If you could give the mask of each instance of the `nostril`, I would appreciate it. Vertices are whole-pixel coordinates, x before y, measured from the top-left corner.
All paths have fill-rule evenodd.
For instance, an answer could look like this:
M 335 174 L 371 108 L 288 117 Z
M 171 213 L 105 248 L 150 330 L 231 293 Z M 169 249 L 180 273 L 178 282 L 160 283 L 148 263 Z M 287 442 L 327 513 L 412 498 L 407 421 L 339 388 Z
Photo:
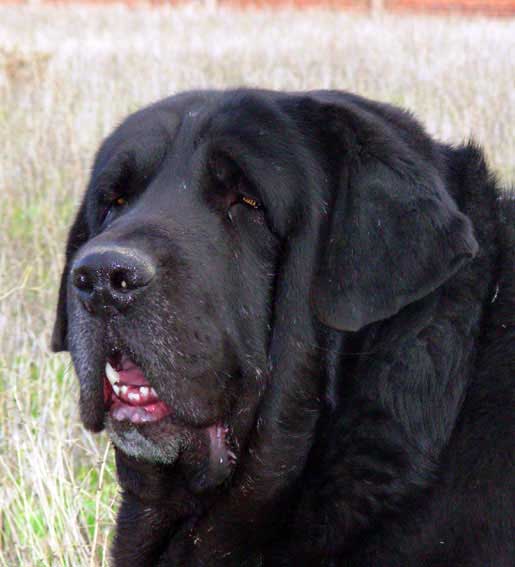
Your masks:
M 134 279 L 126 269 L 120 268 L 112 271 L 110 275 L 110 282 L 111 286 L 114 290 L 122 292 L 126 292 L 137 287 L 139 287 L 138 284 L 135 285 Z
M 139 263 L 134 262 L 129 266 L 119 266 L 111 269 L 108 276 L 111 289 L 117 292 L 126 293 L 147 286 L 155 275 L 155 269 L 143 262 Z
M 72 282 L 74 286 L 80 290 L 89 292 L 93 290 L 94 286 L 94 281 L 87 269 L 83 268 L 79 268 L 74 270 L 72 277 Z

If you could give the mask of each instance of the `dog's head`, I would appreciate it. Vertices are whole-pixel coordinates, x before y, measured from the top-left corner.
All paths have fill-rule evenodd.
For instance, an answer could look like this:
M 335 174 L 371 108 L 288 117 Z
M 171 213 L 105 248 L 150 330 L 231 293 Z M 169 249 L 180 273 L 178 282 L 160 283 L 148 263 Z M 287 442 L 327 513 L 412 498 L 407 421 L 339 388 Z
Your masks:
M 320 324 L 343 331 L 354 331 L 391 315 L 435 290 L 474 254 L 477 248 L 468 219 L 458 211 L 438 170 L 438 153 L 418 125 L 404 113 L 344 94 L 328 93 L 288 94 L 244 90 L 229 92 L 197 92 L 175 96 L 132 115 L 104 142 L 96 158 L 89 186 L 69 236 L 52 346 L 55 351 L 70 350 L 79 379 L 81 416 L 87 428 L 97 431 L 106 426 L 116 446 L 129 455 L 156 463 L 183 462 L 193 468 L 198 488 L 219 484 L 228 476 L 255 423 L 259 402 L 274 380 L 274 369 L 282 358 L 295 357 L 305 342 L 315 342 Z M 285 379 L 276 389 L 290 387 Z

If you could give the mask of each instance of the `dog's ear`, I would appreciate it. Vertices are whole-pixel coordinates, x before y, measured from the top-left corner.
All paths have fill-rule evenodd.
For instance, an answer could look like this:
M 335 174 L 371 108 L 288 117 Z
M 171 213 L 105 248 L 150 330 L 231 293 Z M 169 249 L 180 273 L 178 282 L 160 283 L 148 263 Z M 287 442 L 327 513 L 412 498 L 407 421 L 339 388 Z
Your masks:
M 395 125 L 355 106 L 340 108 L 331 104 L 329 115 L 326 106 L 324 120 L 332 136 L 332 147 L 342 143 L 338 176 L 320 249 L 320 260 L 311 292 L 311 302 L 318 319 L 327 326 L 341 330 L 356 331 L 368 324 L 392 316 L 405 306 L 425 296 L 437 288 L 476 254 L 478 248 L 470 220 L 458 210 L 433 162 L 427 149 L 429 140 L 414 120 L 399 112 L 398 119 L 405 122 Z M 423 135 L 425 147 L 416 150 Z M 347 133 L 338 127 L 344 123 Z
M 68 236 L 65 258 L 65 265 L 62 273 L 59 291 L 56 315 L 51 341 L 51 348 L 53 352 L 68 351 L 67 330 L 68 326 L 67 315 L 67 290 L 68 278 L 71 262 L 76 252 L 88 238 L 88 230 L 85 217 L 85 208 L 84 203 L 80 208 Z

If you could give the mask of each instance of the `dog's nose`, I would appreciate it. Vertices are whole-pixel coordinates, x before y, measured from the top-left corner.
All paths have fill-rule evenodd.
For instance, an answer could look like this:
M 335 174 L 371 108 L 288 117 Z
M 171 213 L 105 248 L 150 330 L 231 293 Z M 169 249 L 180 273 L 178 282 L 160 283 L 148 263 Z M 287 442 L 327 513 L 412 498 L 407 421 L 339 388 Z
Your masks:
M 87 310 L 93 313 L 100 308 L 114 307 L 118 310 L 122 310 L 130 305 L 155 276 L 156 268 L 152 259 L 142 252 L 127 248 L 117 247 L 101 247 L 97 246 L 84 252 L 73 264 L 70 275 L 73 284 L 77 290 L 82 301 Z

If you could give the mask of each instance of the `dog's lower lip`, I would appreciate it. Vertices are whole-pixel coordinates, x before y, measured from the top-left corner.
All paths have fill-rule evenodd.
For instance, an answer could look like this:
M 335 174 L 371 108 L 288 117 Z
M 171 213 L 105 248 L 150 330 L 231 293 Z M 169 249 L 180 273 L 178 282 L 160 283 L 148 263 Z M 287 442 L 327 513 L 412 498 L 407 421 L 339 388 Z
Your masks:
M 161 401 L 143 406 L 137 406 L 124 403 L 120 399 L 115 399 L 110 408 L 110 414 L 115 421 L 122 421 L 126 420 L 136 424 L 145 423 L 156 422 L 171 414 L 171 410 L 165 403 Z

